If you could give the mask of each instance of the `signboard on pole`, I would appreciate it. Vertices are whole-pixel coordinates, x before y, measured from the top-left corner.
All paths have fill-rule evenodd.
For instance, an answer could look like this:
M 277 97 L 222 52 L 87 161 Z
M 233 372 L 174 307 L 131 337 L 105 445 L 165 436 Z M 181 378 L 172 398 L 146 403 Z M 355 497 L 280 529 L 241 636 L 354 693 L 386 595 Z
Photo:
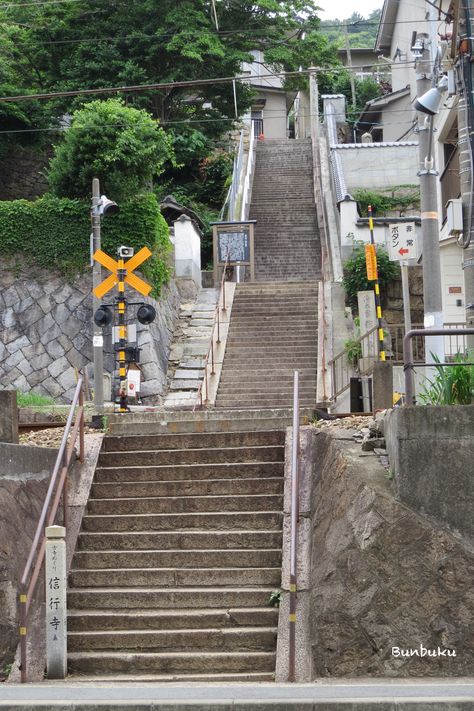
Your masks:
M 254 281 L 254 221 L 246 222 L 231 222 L 213 223 L 213 241 L 215 282 L 217 283 L 218 279 L 218 267 L 223 268 L 227 261 L 229 266 L 249 266 L 251 274 L 251 281 Z
M 389 237 L 388 248 L 389 256 L 391 261 L 399 261 L 416 260 L 420 257 L 418 242 L 416 235 L 416 227 L 415 222 L 408 222 L 404 223 L 389 223 Z
M 370 281 L 378 280 L 376 249 L 374 244 L 366 244 L 365 247 L 366 267 L 367 271 L 367 279 Z

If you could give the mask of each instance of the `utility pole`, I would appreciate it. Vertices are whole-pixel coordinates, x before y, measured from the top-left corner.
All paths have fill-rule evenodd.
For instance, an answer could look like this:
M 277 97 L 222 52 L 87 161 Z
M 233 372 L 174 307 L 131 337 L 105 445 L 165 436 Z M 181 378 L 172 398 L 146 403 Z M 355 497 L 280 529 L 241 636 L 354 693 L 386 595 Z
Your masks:
M 354 73 L 352 69 L 352 61 L 350 45 L 348 30 L 346 21 L 343 26 L 344 28 L 345 47 L 346 51 L 347 63 L 349 70 L 350 84 L 351 88 L 352 106 L 355 111 L 356 108 L 356 94 Z
M 104 406 L 103 379 L 103 337 L 101 328 L 93 322 L 93 354 L 94 376 L 94 405 L 96 415 L 102 415 Z M 94 178 L 92 182 L 92 207 L 91 211 L 92 231 L 92 255 L 101 248 L 101 220 L 99 208 L 101 203 L 100 190 L 100 184 L 98 179 Z M 96 261 L 93 262 L 93 289 L 99 286 L 102 280 L 101 265 Z M 93 315 L 101 304 L 99 299 L 93 294 Z
M 460 179 L 463 215 L 463 233 L 462 238 L 465 303 L 466 328 L 474 328 L 474 223 L 473 219 L 474 199 L 473 169 L 474 147 L 473 124 L 474 119 L 473 86 L 474 81 L 472 64 L 473 56 L 473 45 L 472 36 L 474 13 L 473 3 L 469 0 L 464 0 L 461 4 L 463 8 L 463 13 L 457 24 L 460 31 L 458 74 L 460 81 L 460 95 L 458 109 L 458 120 L 460 172 Z M 469 351 L 474 347 L 474 340 L 473 336 L 467 336 L 467 344 Z
M 432 116 L 426 117 L 418 112 L 418 129 L 420 171 L 419 169 L 422 245 L 423 288 L 424 306 L 424 328 L 438 329 L 443 327 L 442 290 L 437 199 L 437 172 L 434 168 L 432 144 L 433 131 Z M 416 39 L 422 49 L 415 63 L 417 96 L 420 97 L 432 87 L 432 65 L 429 34 L 419 33 Z M 435 362 L 431 354 L 437 357 L 440 362 L 444 362 L 444 340 L 442 336 L 426 338 L 426 362 Z

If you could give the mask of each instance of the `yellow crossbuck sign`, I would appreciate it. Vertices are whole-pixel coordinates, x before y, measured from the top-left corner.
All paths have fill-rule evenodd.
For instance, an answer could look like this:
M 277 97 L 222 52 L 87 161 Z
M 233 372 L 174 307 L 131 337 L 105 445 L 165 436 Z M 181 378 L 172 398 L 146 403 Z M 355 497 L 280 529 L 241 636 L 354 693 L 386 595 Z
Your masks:
M 127 272 L 124 281 L 131 287 L 147 297 L 153 287 L 134 274 L 133 271 L 141 264 L 153 254 L 148 247 L 143 247 L 132 257 L 126 261 L 120 260 L 115 260 L 100 249 L 95 252 L 93 256 L 94 260 L 112 272 L 103 282 L 93 289 L 94 295 L 100 299 L 119 282 L 118 271 L 121 267 Z

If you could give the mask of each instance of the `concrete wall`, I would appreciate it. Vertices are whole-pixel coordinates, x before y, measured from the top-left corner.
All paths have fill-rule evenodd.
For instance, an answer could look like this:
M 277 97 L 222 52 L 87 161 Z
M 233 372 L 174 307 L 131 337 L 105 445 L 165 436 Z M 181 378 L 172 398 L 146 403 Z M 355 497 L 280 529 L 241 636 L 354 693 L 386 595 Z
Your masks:
M 414 113 L 412 108 L 410 94 L 393 101 L 381 112 L 381 119 L 383 131 L 383 141 L 388 142 L 404 140 L 416 140 L 416 134 L 412 132 L 408 137 L 402 138 L 407 130 L 411 127 L 413 121 Z
M 418 146 L 413 141 L 392 146 L 374 143 L 370 144 L 353 144 L 339 145 L 334 148 L 340 155 L 346 183 L 349 192 L 362 188 L 379 189 L 404 184 L 418 184 L 417 174 L 418 168 Z
M 442 407 L 422 406 L 393 410 L 389 415 L 386 426 L 386 440 L 391 465 L 394 472 L 396 490 L 400 500 L 463 538 L 469 545 L 474 546 L 474 486 L 473 467 L 474 437 L 474 405 L 468 406 Z
M 201 237 L 191 219 L 187 215 L 182 215 L 174 224 L 174 234 L 171 238 L 174 245 L 175 261 L 175 274 L 177 278 L 191 279 L 194 283 L 197 289 L 201 289 Z
M 287 120 L 286 97 L 285 93 L 281 92 L 277 92 L 265 91 L 264 94 L 266 101 L 263 111 L 263 115 L 264 135 L 266 139 L 283 139 L 287 137 Z
M 474 657 L 473 635 L 474 611 L 470 601 L 474 576 L 474 555 L 448 532 L 444 531 L 395 498 L 393 485 L 374 453 L 365 453 L 351 439 L 349 431 L 341 429 L 324 430 L 311 427 L 303 428 L 300 442 L 303 460 L 300 498 L 303 507 L 302 536 L 299 549 L 299 580 L 304 594 L 298 595 L 297 620 L 303 615 L 308 625 L 308 629 L 297 629 L 297 636 L 303 643 L 299 650 L 304 662 L 303 671 L 309 669 L 308 682 L 323 677 L 453 677 L 471 674 Z M 420 649 L 420 644 L 429 649 L 456 649 L 456 657 L 424 658 L 417 656 L 398 658 L 392 655 L 392 647 Z M 282 620 L 287 628 L 287 608 L 282 607 Z M 301 567 L 305 560 L 308 566 L 306 571 Z M 309 461 L 311 477 L 306 475 Z
M 7 200 L 25 199 L 32 200 L 43 195 L 48 190 L 48 183 L 44 174 L 51 154 L 50 150 L 27 148 L 16 145 L 11 148 L 9 153 L 0 163 L 0 200 Z

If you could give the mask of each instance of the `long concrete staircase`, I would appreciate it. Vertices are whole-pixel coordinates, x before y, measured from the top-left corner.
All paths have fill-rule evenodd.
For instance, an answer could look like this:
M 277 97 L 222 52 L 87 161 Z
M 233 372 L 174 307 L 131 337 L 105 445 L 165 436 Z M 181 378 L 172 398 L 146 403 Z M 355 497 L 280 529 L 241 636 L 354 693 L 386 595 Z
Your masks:
M 294 369 L 300 372 L 300 401 L 302 406 L 314 407 L 316 402 L 318 287 L 314 282 L 262 282 L 238 284 L 235 293 L 230 328 L 222 372 L 215 406 L 224 408 L 241 407 L 291 407 L 293 399 L 293 385 Z
M 77 679 L 228 681 L 272 680 L 275 669 L 277 610 L 269 605 L 270 593 L 281 584 L 281 557 L 284 432 L 281 428 L 267 431 L 211 432 L 122 436 L 111 435 L 105 438 L 70 574 L 68 600 L 69 672 Z M 192 426 L 204 430 L 206 423 L 191 421 Z
M 311 140 L 274 139 L 257 142 L 256 161 L 249 218 L 257 220 L 255 231 L 255 246 L 256 280 L 261 281 L 290 280 L 316 280 L 320 278 L 321 262 L 321 250 L 314 196 Z

